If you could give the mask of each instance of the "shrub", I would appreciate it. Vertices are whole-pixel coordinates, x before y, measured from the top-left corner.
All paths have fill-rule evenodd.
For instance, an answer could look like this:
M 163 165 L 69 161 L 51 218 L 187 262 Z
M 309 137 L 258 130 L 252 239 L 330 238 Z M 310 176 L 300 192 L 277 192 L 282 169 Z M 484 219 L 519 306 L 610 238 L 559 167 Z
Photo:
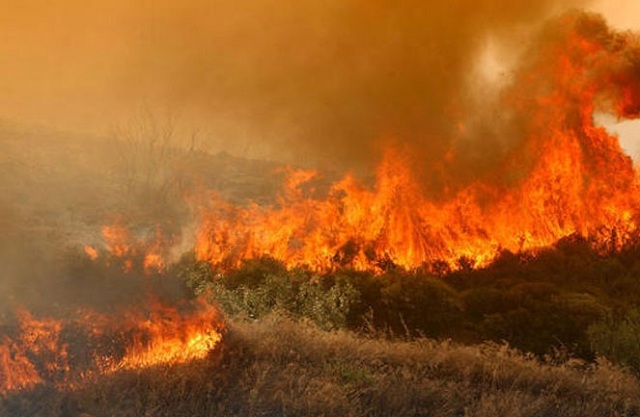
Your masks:
M 256 319 L 275 311 L 287 312 L 295 315 L 297 308 L 297 301 L 298 285 L 291 280 L 291 275 L 286 274 L 278 275 L 269 274 L 261 280 L 260 284 L 255 283 L 251 286 L 246 285 L 228 286 L 223 277 L 219 277 L 211 284 L 212 295 L 228 315 L 235 316 L 239 315 L 247 318 Z
M 272 313 L 284 314 L 295 319 L 307 319 L 327 330 L 343 328 L 348 326 L 352 308 L 360 303 L 360 293 L 348 280 L 331 276 L 320 276 L 303 269 L 289 271 L 279 262 L 267 257 L 245 261 L 241 269 L 213 275 L 207 263 L 186 259 L 178 272 L 186 287 L 195 294 L 200 294 L 208 290 L 211 295 L 227 315 L 243 317 L 249 319 L 258 319 Z
M 183 284 L 188 292 L 193 295 L 197 296 L 205 292 L 212 282 L 213 274 L 210 265 L 206 262 L 196 260 L 194 252 L 189 252 L 182 256 L 179 262 L 173 266 L 173 272 Z
M 462 317 L 462 311 L 461 304 L 456 291 L 443 280 L 437 278 L 412 274 L 404 274 L 400 276 L 388 277 L 387 285 L 381 289 L 381 298 L 388 312 L 389 324 L 392 329 L 402 329 L 407 330 L 411 333 L 423 333 L 428 336 L 435 337 L 449 337 L 453 329 L 459 325 Z
M 615 318 L 610 314 L 601 320 L 591 325 L 588 330 L 588 336 L 593 348 L 597 353 L 606 357 L 616 363 L 628 366 L 637 373 L 640 373 L 640 310 L 635 308 L 628 310 L 621 318 Z
M 359 293 L 351 284 L 345 281 L 337 281 L 325 288 L 319 280 L 309 280 L 301 285 L 298 295 L 298 300 L 300 308 L 299 315 L 310 319 L 320 327 L 326 330 L 338 329 L 347 327 L 349 314 L 352 306 L 359 301 Z

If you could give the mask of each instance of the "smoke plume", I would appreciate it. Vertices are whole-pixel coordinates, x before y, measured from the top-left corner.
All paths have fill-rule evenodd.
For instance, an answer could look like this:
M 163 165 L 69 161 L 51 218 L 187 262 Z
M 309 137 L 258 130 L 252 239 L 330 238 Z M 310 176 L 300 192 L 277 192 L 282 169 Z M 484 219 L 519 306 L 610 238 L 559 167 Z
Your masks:
M 473 208 L 504 213 L 516 206 L 514 218 L 525 218 L 541 206 L 540 217 L 549 218 L 548 207 L 570 207 L 569 214 L 556 214 L 559 232 L 545 237 L 545 243 L 581 226 L 592 214 L 589 208 L 607 205 L 614 194 L 625 194 L 635 176 L 630 162 L 614 139 L 593 125 L 594 110 L 625 118 L 637 117 L 640 93 L 638 43 L 632 35 L 611 31 L 599 17 L 567 9 L 587 5 L 587 1 L 457 1 L 442 3 L 418 1 L 385 2 L 352 0 L 320 2 L 305 0 L 285 5 L 273 0 L 257 0 L 243 7 L 227 0 L 172 2 L 89 2 L 56 0 L 43 5 L 30 0 L 9 4 L 0 21 L 6 36 L 0 39 L 0 53 L 7 58 L 0 72 L 0 117 L 46 123 L 73 130 L 98 131 L 120 119 L 129 119 L 135 107 L 162 109 L 176 119 L 200 128 L 199 145 L 210 150 L 226 149 L 242 156 L 256 156 L 371 174 L 381 158 L 382 148 L 392 144 L 412 179 L 411 191 L 421 197 L 409 204 L 453 201 L 459 212 Z M 19 161 L 26 161 L 24 186 L 16 183 L 18 164 L 2 163 L 4 195 L 0 208 L 8 229 L 17 231 L 0 238 L 0 260 L 16 260 L 14 270 L 28 270 L 34 251 L 16 249 L 13 235 L 22 236 L 17 223 L 48 232 L 58 226 L 33 224 L 41 213 L 24 207 L 47 207 L 59 214 L 59 223 L 78 220 L 64 210 L 81 205 L 106 208 L 105 201 L 85 199 L 84 195 L 123 195 L 108 179 L 98 187 L 96 178 L 114 167 L 97 164 L 107 154 L 96 147 L 81 165 L 87 169 L 53 182 L 57 168 L 72 166 L 80 157 L 55 153 L 57 138 L 51 138 L 41 156 L 29 147 Z M 168 197 L 160 188 L 176 178 L 155 171 L 168 148 L 152 152 L 132 139 L 140 153 L 119 152 L 128 157 L 145 157 L 128 166 L 148 167 L 146 172 L 124 172 L 133 201 L 141 201 L 148 213 L 154 209 L 158 217 L 172 217 L 175 229 L 184 217 L 179 210 L 163 210 Z M 432 223 L 432 215 L 404 217 L 419 230 Z M 1 132 L 14 143 L 44 140 L 37 134 L 17 139 L 14 131 Z M 26 275 L 49 277 L 50 269 L 44 267 Z M 24 290 L 12 280 L 9 292 L 19 295 Z M 48 172 L 29 171 L 43 160 Z M 464 234 L 471 230 L 464 214 L 460 216 Z M 24 190 L 37 190 L 37 199 L 29 200 Z M 141 198 L 135 186 L 142 184 L 147 191 Z M 395 175 L 399 169 L 387 163 L 386 170 Z M 71 274 L 62 270 L 60 287 Z M 585 204 L 585 196 L 603 204 Z M 566 194 L 571 205 L 555 197 Z M 183 167 L 194 167 L 193 160 L 181 163 Z M 92 293 L 92 283 L 79 292 Z M 611 184 L 612 193 L 599 192 Z M 467 189 L 467 200 L 458 198 Z
M 4 113 L 71 127 L 92 128 L 112 123 L 140 104 L 155 108 L 164 108 L 207 131 L 209 145 L 247 154 L 312 163 L 320 161 L 340 168 L 368 166 L 378 159 L 379 142 L 411 143 L 424 167 L 440 167 L 443 156 L 452 150 L 464 121 L 480 109 L 486 112 L 491 100 L 470 97 L 480 87 L 474 78 L 480 55 L 492 39 L 501 46 L 501 59 L 508 61 L 521 51 L 527 35 L 549 16 L 579 2 L 517 0 L 432 2 L 414 0 L 395 2 L 349 0 L 321 2 L 305 0 L 286 5 L 272 0 L 257 0 L 243 6 L 229 0 L 172 2 L 71 2 L 58 0 L 44 5 L 31 1 L 12 3 L 3 23 L 9 36 L 0 46 L 8 60 L 2 85 L 12 103 L 1 109 Z M 483 136 L 481 147 L 503 141 L 493 128 L 476 122 L 468 136 Z

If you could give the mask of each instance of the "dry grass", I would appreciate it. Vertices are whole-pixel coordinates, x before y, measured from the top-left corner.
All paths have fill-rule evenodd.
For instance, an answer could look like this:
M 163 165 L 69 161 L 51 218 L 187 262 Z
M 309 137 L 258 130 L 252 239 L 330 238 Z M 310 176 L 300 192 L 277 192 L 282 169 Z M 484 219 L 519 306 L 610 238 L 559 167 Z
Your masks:
M 273 319 L 251 324 L 233 322 L 221 348 L 205 360 L 184 365 L 159 367 L 138 372 L 126 372 L 103 378 L 80 390 L 63 393 L 47 387 L 5 398 L 0 403 L 0 415 L 5 416 L 118 417 L 133 416 L 474 416 L 482 417 L 557 416 L 594 417 L 640 415 L 640 383 L 634 376 L 605 362 L 589 365 L 573 359 L 560 364 L 542 363 L 504 346 L 492 344 L 469 346 L 426 340 L 402 342 L 379 339 L 363 339 L 346 332 L 326 333 L 309 326 Z

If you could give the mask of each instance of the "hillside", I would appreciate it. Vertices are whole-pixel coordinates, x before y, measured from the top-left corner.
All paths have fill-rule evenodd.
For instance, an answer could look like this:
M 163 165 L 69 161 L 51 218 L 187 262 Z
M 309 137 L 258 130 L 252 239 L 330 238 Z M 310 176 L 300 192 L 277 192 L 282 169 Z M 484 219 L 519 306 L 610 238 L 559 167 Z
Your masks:
M 482 268 L 461 257 L 454 266 L 435 262 L 410 271 L 385 259 L 372 272 L 350 269 L 348 247 L 340 248 L 329 271 L 290 267 L 269 256 L 244 260 L 238 268 L 226 269 L 195 258 L 185 232 L 194 222 L 193 204 L 214 195 L 239 206 L 266 206 L 276 203 L 286 173 L 275 163 L 164 145 L 141 145 L 145 142 L 85 138 L 58 132 L 20 130 L 4 126 L 0 132 L 1 214 L 0 258 L 6 270 L 1 279 L 3 304 L 0 321 L 6 364 L 15 363 L 15 311 L 24 308 L 43 315 L 65 312 L 74 324 L 60 334 L 76 339 L 73 315 L 91 309 L 106 313 L 120 306 L 138 306 L 141 298 L 150 293 L 171 304 L 203 295 L 229 319 L 228 332 L 206 358 L 99 375 L 63 388 L 46 379 L 32 387 L 7 391 L 0 395 L 0 416 L 100 417 L 105 416 L 277 416 L 337 415 L 356 416 L 640 416 L 638 281 L 638 245 L 631 240 L 618 251 L 601 252 L 581 235 L 570 235 L 541 250 L 506 251 Z M 188 240 L 179 257 L 152 273 L 142 268 L 144 251 L 158 242 L 143 240 L 156 230 Z M 113 329 L 115 338 L 99 348 L 118 356 L 129 330 Z M 116 222 L 129 236 L 122 241 L 109 242 L 103 228 Z M 27 356 L 43 370 L 42 353 L 35 349 Z M 89 258 L 82 247 L 96 243 L 97 260 Z M 55 339 L 59 346 L 49 352 L 67 351 L 64 339 Z M 76 357 L 65 357 L 73 367 Z
M 640 415 L 640 382 L 629 374 L 605 362 L 591 364 L 560 357 L 549 357 L 543 362 L 499 344 L 485 344 L 467 347 L 452 343 L 418 339 L 411 341 L 388 341 L 383 338 L 361 338 L 345 332 L 327 333 L 306 325 L 271 318 L 252 324 L 232 323 L 223 343 L 205 359 L 184 365 L 164 366 L 103 377 L 86 387 L 66 392 L 56 392 L 52 387 L 41 387 L 31 392 L 3 397 L 0 403 L 0 416 L 116 417 L 133 416 L 324 416 L 333 415 L 356 416 L 486 416 L 496 417 L 553 416 L 598 417 Z

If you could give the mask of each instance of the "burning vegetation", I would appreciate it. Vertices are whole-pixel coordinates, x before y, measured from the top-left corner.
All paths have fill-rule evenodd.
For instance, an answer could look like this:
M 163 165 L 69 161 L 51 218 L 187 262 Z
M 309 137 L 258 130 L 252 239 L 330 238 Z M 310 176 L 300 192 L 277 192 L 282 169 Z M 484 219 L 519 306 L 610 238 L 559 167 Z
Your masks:
M 134 238 L 129 230 L 125 227 L 121 225 L 114 225 L 112 226 L 103 226 L 102 233 L 105 247 L 105 252 L 108 257 L 107 263 L 114 261 L 120 263 L 125 272 L 130 272 L 134 267 L 142 268 L 145 274 L 162 274 L 165 270 L 171 242 L 164 237 L 159 227 L 152 237 L 140 238 Z M 99 257 L 99 251 L 91 245 L 85 245 L 84 248 L 85 253 L 90 259 L 96 261 Z M 135 265 L 137 260 L 142 265 Z
M 444 263 L 455 270 L 461 260 L 475 266 L 487 265 L 501 251 L 517 252 L 538 250 L 574 233 L 585 237 L 603 254 L 637 241 L 640 210 L 639 178 L 632 161 L 621 148 L 616 137 L 594 123 L 595 112 L 610 113 L 621 119 L 637 118 L 640 114 L 640 40 L 636 34 L 618 33 L 608 28 L 600 17 L 587 14 L 570 14 L 549 25 L 542 35 L 548 38 L 530 51 L 511 86 L 504 92 L 502 110 L 511 123 L 518 123 L 523 138 L 490 173 L 467 184 L 443 188 L 438 199 L 421 181 L 420 150 L 405 144 L 399 147 L 388 146 L 376 171 L 374 183 L 370 188 L 350 174 L 333 183 L 325 193 L 311 190 L 316 172 L 300 170 L 290 174 L 277 204 L 270 206 L 250 205 L 243 207 L 219 201 L 202 210 L 202 222 L 196 245 L 197 257 L 224 271 L 238 267 L 243 260 L 268 255 L 284 263 L 290 268 L 305 266 L 321 272 L 343 267 L 361 270 L 383 270 L 394 265 L 410 270 Z M 457 162 L 452 148 L 446 162 L 453 169 Z M 453 173 L 443 173 L 442 183 L 454 183 Z
M 451 40 L 451 49 L 427 43 L 421 20 L 408 19 L 422 51 L 414 56 L 399 49 L 397 40 L 352 56 L 368 64 L 391 51 L 403 76 L 393 74 L 394 63 L 382 62 L 383 72 L 346 60 L 358 69 L 322 87 L 359 94 L 335 106 L 338 121 L 360 113 L 341 134 L 327 139 L 327 152 L 336 151 L 335 171 L 325 178 L 326 170 L 277 166 L 273 182 L 282 179 L 280 193 L 269 197 L 273 184 L 263 174 L 278 164 L 265 162 L 257 175 L 262 182 L 248 193 L 235 182 L 208 178 L 239 173 L 233 156 L 172 148 L 172 131 L 151 123 L 115 141 L 116 167 L 103 190 L 114 191 L 119 221 L 102 224 L 112 213 L 91 213 L 80 221 L 87 228 L 73 237 L 79 251 L 55 274 L 61 298 L 47 306 L 26 306 L 0 312 L 0 409 L 28 409 L 20 400 L 42 389 L 71 398 L 87 393 L 100 399 L 101 383 L 148 384 L 158 375 L 170 386 L 184 385 L 166 369 L 194 370 L 192 361 L 202 363 L 193 382 L 200 414 L 209 416 L 217 400 L 227 415 L 254 415 L 292 408 L 303 415 L 305 404 L 278 397 L 271 405 L 255 399 L 255 393 L 307 392 L 322 384 L 333 397 L 355 402 L 353 408 L 336 407 L 347 415 L 371 414 L 373 402 L 385 403 L 384 392 L 397 384 L 416 395 L 391 409 L 413 415 L 436 410 L 426 388 L 456 415 L 475 409 L 491 414 L 492 396 L 509 383 L 510 411 L 536 396 L 542 398 L 530 415 L 557 413 L 566 394 L 587 381 L 589 399 L 570 395 L 575 410 L 587 403 L 597 416 L 613 403 L 611 415 L 637 415 L 640 404 L 627 399 L 638 391 L 640 316 L 636 300 L 640 293 L 640 172 L 612 134 L 594 120 L 603 113 L 624 121 L 640 117 L 640 35 L 613 30 L 598 16 L 573 10 L 529 31 L 536 34 L 495 95 L 473 99 L 461 80 L 475 37 L 492 20 L 503 31 L 545 8 L 519 2 L 512 13 L 490 11 L 484 3 L 459 34 L 431 17 L 424 17 Z M 317 13 L 337 25 L 353 20 L 363 27 L 341 46 L 350 52 L 361 38 L 377 39 L 377 21 L 393 26 L 424 8 L 416 2 L 387 9 L 375 3 L 367 15 L 357 0 L 336 24 L 332 14 Z M 323 330 L 350 329 L 360 336 L 323 333 L 283 321 L 268 333 L 244 323 L 275 316 L 310 321 Z M 223 98 L 244 80 L 245 59 L 229 59 L 228 66 L 240 75 L 216 92 Z M 235 100 L 268 120 L 267 105 L 249 94 Z M 7 305 L 19 307 L 30 292 L 17 285 L 8 285 Z M 315 100 L 290 113 L 299 122 L 318 116 Z M 422 340 L 422 336 L 482 344 L 476 349 Z M 381 336 L 392 338 L 402 333 L 410 342 L 364 342 L 357 337 Z M 258 84 L 277 84 L 276 71 L 267 64 L 260 76 Z M 236 322 L 236 338 L 222 341 L 227 332 L 222 312 Z M 289 89 L 308 85 L 308 77 L 294 71 Z M 322 103 L 330 93 L 310 87 L 305 94 Z M 311 373 L 295 382 L 282 377 L 293 369 Z M 224 404 L 224 389 L 237 389 L 243 396 Z M 316 28 L 303 28 L 309 39 L 331 36 Z M 345 150 L 336 145 L 355 129 L 358 135 Z M 19 251 L 6 250 L 0 235 L 0 263 Z M 301 149 L 320 149 L 316 132 Z M 49 264 L 36 251 L 23 262 Z M 530 375 L 523 381 L 509 369 L 515 364 Z M 381 74 L 393 79 L 370 95 Z M 162 402 L 137 411 L 172 410 Z M 620 371 L 602 360 L 602 355 L 631 370 Z M 459 16 L 454 6 L 442 6 L 442 15 Z M 344 174 L 343 162 L 351 157 L 357 167 Z M 610 375 L 619 385 L 598 391 Z M 98 181 L 89 174 L 86 189 L 93 193 Z M 536 357 L 493 344 L 505 342 Z M 498 369 L 486 364 L 496 358 L 508 365 Z M 112 401 L 112 386 L 106 386 L 102 400 Z M 306 410 L 323 415 L 324 408 L 314 403 Z M 324 113 L 317 126 L 337 121 Z M 298 71 L 314 64 L 287 62 Z M 291 363 L 313 359 L 309 369 Z M 478 120 L 493 110 L 496 120 Z M 385 138 L 372 146 L 371 133 Z M 431 55 L 442 57 L 441 67 L 431 61 Z M 342 344 L 344 352 L 334 349 L 333 340 Z M 285 341 L 282 350 L 268 344 Z M 123 207 L 136 209 L 130 219 Z M 261 61 L 262 52 L 246 62 Z M 476 384 L 471 397 L 463 391 Z M 521 387 L 532 388 L 521 399 Z M 436 67 L 425 75 L 419 69 Z M 406 357 L 392 353 L 399 347 Z
M 2 324 L 2 337 L 0 341 L 0 395 L 32 389 L 41 384 L 49 384 L 62 391 L 76 389 L 100 376 L 122 370 L 146 368 L 166 364 L 178 364 L 205 358 L 221 339 L 224 328 L 221 318 L 216 309 L 203 302 L 173 307 L 152 299 L 144 307 L 130 308 L 112 315 L 107 315 L 88 310 L 78 311 L 66 318 L 38 317 L 25 310 L 17 310 L 13 319 Z

